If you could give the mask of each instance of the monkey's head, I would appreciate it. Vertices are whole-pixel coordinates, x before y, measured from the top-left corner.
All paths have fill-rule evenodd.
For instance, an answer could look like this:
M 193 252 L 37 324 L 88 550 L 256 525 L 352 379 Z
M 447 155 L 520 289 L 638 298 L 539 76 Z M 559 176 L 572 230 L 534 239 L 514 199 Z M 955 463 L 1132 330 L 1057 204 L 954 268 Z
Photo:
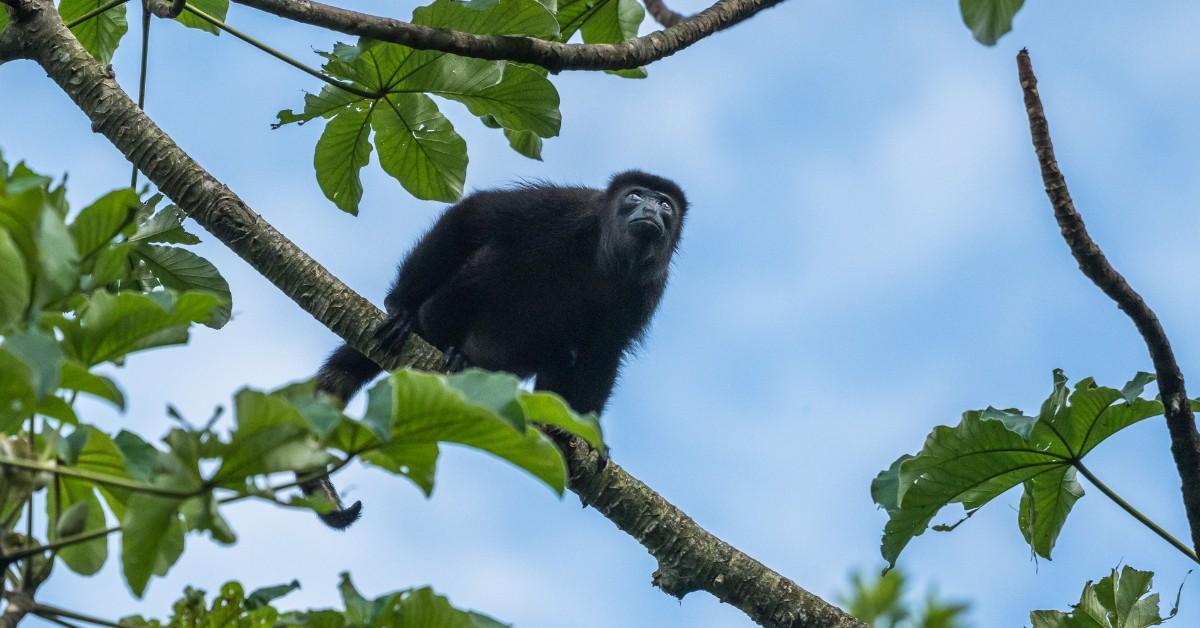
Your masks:
M 673 254 L 678 244 L 687 207 L 687 201 L 681 188 L 671 180 L 639 171 L 627 171 L 614 176 L 605 192 L 600 210 L 605 214 L 602 251 L 610 265 L 633 273 L 640 281 L 651 283 L 664 280 Z

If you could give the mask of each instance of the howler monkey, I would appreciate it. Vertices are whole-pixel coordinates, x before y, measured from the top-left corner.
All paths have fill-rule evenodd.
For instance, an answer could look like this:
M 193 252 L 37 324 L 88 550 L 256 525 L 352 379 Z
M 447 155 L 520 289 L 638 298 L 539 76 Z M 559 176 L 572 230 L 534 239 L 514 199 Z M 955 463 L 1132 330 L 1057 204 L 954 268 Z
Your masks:
M 611 394 L 624 353 L 642 336 L 660 300 L 667 281 L 670 261 L 678 243 L 688 203 L 680 187 L 670 180 L 635 170 L 614 175 L 606 189 L 533 184 L 475 193 L 447 209 L 404 260 L 385 302 L 389 317 L 374 331 L 384 342 L 400 346 L 411 330 L 446 352 L 448 365 L 453 371 L 466 362 L 481 368 L 511 372 L 521 377 L 536 376 L 535 388 L 559 393 L 577 412 L 600 412 Z M 317 388 L 346 400 L 382 370 L 354 348 L 344 344 L 329 357 L 317 375 Z M 345 528 L 360 515 L 361 503 L 343 509 L 332 484 L 325 480 L 304 485 L 305 494 L 321 492 L 338 506 L 321 518 L 333 528 Z

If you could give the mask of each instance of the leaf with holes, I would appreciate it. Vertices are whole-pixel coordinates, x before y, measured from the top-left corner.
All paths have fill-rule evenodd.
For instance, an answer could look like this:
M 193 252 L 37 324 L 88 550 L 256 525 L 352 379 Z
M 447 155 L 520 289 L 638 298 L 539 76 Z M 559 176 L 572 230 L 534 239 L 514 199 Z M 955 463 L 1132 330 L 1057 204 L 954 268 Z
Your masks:
M 1114 433 L 1137 422 L 1162 413 L 1162 402 L 1139 398 L 1144 386 L 1154 377 L 1141 372 L 1121 390 L 1097 386 L 1091 378 L 1083 379 L 1068 396 L 1065 376 L 1056 369 L 1051 394 L 1036 417 L 1024 416 L 1019 410 L 988 409 L 968 411 L 956 427 L 935 427 L 918 454 L 903 456 L 872 482 L 872 499 L 890 515 L 882 538 L 882 555 L 892 566 L 905 546 L 928 527 L 933 517 L 945 506 L 959 502 L 969 514 L 1018 484 L 1025 486 L 1017 523 L 1033 550 L 1048 559 L 1072 506 L 1083 493 L 1074 476 L 1073 464 Z
M 1034 628 L 1145 628 L 1162 624 L 1177 615 L 1182 584 L 1176 596 L 1175 604 L 1166 617 L 1161 615 L 1158 593 L 1149 593 L 1153 583 L 1153 572 L 1137 570 L 1127 565 L 1118 573 L 1116 569 L 1096 584 L 1089 580 L 1085 585 L 1080 600 L 1070 612 L 1039 610 L 1030 613 L 1030 620 Z
M 122 38 L 128 30 L 126 15 L 126 8 L 123 4 L 111 8 L 69 29 L 84 47 L 102 64 L 109 64 Z M 107 0 L 63 0 L 59 5 L 59 12 L 64 22 L 69 22 L 103 6 Z

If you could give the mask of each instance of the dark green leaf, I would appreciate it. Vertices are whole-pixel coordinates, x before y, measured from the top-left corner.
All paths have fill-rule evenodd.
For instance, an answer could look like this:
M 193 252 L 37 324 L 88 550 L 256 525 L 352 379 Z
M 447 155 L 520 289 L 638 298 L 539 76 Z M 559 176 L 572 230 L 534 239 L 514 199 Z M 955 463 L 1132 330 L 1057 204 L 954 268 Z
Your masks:
M 316 95 L 309 93 L 305 93 L 305 108 L 299 113 L 289 110 L 280 111 L 277 115 L 278 122 L 272 126 L 276 128 L 291 123 L 303 124 L 318 117 L 331 118 L 338 112 L 352 105 L 363 102 L 365 98 L 335 86 L 327 85 Z
M 123 292 L 115 295 L 99 291 L 91 297 L 81 318 L 63 329 L 77 353 L 76 358 L 87 365 L 118 359 L 133 351 L 187 342 L 188 328 L 192 322 L 211 322 L 214 311 L 224 305 L 219 297 L 210 293 L 190 292 L 174 295 L 168 292 L 151 295 Z
M 248 610 L 253 610 L 267 605 L 272 601 L 282 597 L 293 591 L 300 589 L 300 584 L 298 580 L 294 580 L 286 585 L 279 585 L 268 587 L 259 588 L 246 597 L 244 606 Z
M 25 316 L 30 300 L 30 289 L 32 281 L 24 257 L 7 230 L 0 228 L 0 332 L 18 322 Z
M 108 285 L 119 280 L 126 279 L 130 274 L 132 269 L 129 257 L 134 245 L 124 243 L 102 248 L 96 256 L 90 270 L 90 276 L 83 282 L 82 287 L 85 291 L 91 291 Z
M 73 27 L 71 31 L 84 47 L 102 64 L 109 63 L 122 38 L 128 29 L 125 5 L 119 5 Z M 68 22 L 102 6 L 108 0 L 62 0 L 59 5 L 59 12 L 64 22 Z
M 64 358 L 62 349 L 53 337 L 38 332 L 23 332 L 7 336 L 3 343 L 3 348 L 30 368 L 31 380 L 35 399 L 39 401 L 44 400 L 59 388 L 60 374 Z
M 436 466 L 440 448 L 434 443 L 412 443 L 390 442 L 362 454 L 363 462 L 385 469 L 393 473 L 405 476 L 418 486 L 426 496 L 430 496 L 434 486 Z
M 132 219 L 140 203 L 136 195 L 132 190 L 125 188 L 108 193 L 82 210 L 69 227 L 77 251 L 81 258 L 88 258 L 110 243 Z
M 125 579 L 136 597 L 141 598 L 152 573 L 167 571 L 158 567 L 165 561 L 168 569 L 177 557 L 174 550 L 175 541 L 174 534 L 178 526 L 178 511 L 181 500 L 142 493 L 135 493 L 130 497 L 123 521 L 122 548 L 122 563 Z
M 356 215 L 362 194 L 362 188 L 359 174 L 362 168 L 369 163 L 371 146 L 368 140 L 371 131 L 370 114 L 374 109 L 361 109 L 353 106 L 342 109 L 330 120 L 316 145 L 314 165 L 318 182 L 325 196 L 343 211 Z
M 195 290 L 210 292 L 218 296 L 224 301 L 224 305 L 214 310 L 211 320 L 205 324 L 218 329 L 228 322 L 231 314 L 232 298 L 229 286 L 214 265 L 207 260 L 183 248 L 143 244 L 134 249 L 137 256 L 166 288 L 182 291 Z
M 559 111 L 559 96 L 552 83 L 540 74 L 517 64 L 511 64 L 505 67 L 502 79 L 498 82 L 482 89 L 460 92 L 434 91 L 439 95 L 464 103 L 473 115 L 480 116 L 489 116 L 504 128 L 517 131 L 529 131 L 540 137 L 552 137 L 558 135 L 561 123 L 561 115 Z
M 1011 30 L 1013 17 L 1022 7 L 1024 0 L 960 0 L 960 9 L 964 23 L 972 32 L 976 40 L 988 46 L 996 44 L 999 38 Z
M 890 513 L 884 532 L 882 552 L 891 565 L 907 543 L 923 532 L 939 509 L 949 504 L 960 503 L 971 512 L 1017 484 L 1024 484 L 1026 493 L 1021 503 L 1018 525 L 1036 553 L 1048 558 L 1073 503 L 1082 495 L 1071 466 L 1109 436 L 1130 425 L 1162 413 L 1162 402 L 1133 397 L 1150 381 L 1148 375 L 1140 374 L 1122 391 L 1097 386 L 1090 378 L 1083 379 L 1068 396 L 1065 375 L 1055 370 L 1053 390 L 1036 419 L 1015 410 L 989 409 L 964 413 L 961 423 L 955 427 L 936 427 L 919 454 L 899 460 L 876 478 L 871 491 L 876 502 Z
M 90 483 L 61 477 L 57 482 L 55 499 L 47 499 L 47 518 L 49 522 L 56 522 L 56 539 L 105 528 L 107 524 L 102 507 Z M 101 537 L 87 542 L 70 545 L 61 549 L 58 555 L 71 570 L 82 575 L 92 575 L 98 572 L 106 561 L 108 545 L 107 537 Z M 55 506 L 61 506 L 62 510 L 57 510 Z
M 504 134 L 513 150 L 526 157 L 540 161 L 542 160 L 542 149 L 543 143 L 541 138 L 531 131 L 515 131 L 508 129 L 504 129 Z
M 79 275 L 79 259 L 72 237 L 61 217 L 53 211 L 42 211 L 40 217 L 36 240 L 40 270 L 37 285 L 38 302 L 42 304 L 52 303 L 72 293 L 77 287 Z
M 1126 565 L 1121 570 L 1118 576 L 1117 569 L 1094 585 L 1090 580 L 1085 586 L 1079 602 L 1070 613 L 1041 610 L 1031 612 L 1030 618 L 1034 628 L 1144 628 L 1161 624 L 1175 615 L 1179 607 L 1175 607 L 1166 618 L 1160 615 L 1158 593 L 1150 593 L 1153 577 L 1152 572 L 1138 570 Z

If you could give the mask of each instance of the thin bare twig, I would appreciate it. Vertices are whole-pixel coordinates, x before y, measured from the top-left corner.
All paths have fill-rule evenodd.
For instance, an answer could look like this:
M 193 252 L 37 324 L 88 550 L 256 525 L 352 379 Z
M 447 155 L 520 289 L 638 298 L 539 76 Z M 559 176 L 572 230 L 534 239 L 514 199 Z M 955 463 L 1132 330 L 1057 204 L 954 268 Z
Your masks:
M 1074 206 L 1063 175 L 1056 160 L 1048 126 L 1028 51 L 1023 49 L 1017 56 L 1018 71 L 1028 116 L 1033 143 L 1041 169 L 1043 181 L 1062 234 L 1083 273 L 1128 315 L 1144 340 L 1153 362 L 1172 444 L 1171 449 L 1181 481 L 1181 491 L 1190 528 L 1193 548 L 1200 549 L 1200 439 L 1185 388 L 1184 379 L 1162 325 L 1144 300 L 1109 262 L 1104 254 L 1088 233 L 1082 218 Z

